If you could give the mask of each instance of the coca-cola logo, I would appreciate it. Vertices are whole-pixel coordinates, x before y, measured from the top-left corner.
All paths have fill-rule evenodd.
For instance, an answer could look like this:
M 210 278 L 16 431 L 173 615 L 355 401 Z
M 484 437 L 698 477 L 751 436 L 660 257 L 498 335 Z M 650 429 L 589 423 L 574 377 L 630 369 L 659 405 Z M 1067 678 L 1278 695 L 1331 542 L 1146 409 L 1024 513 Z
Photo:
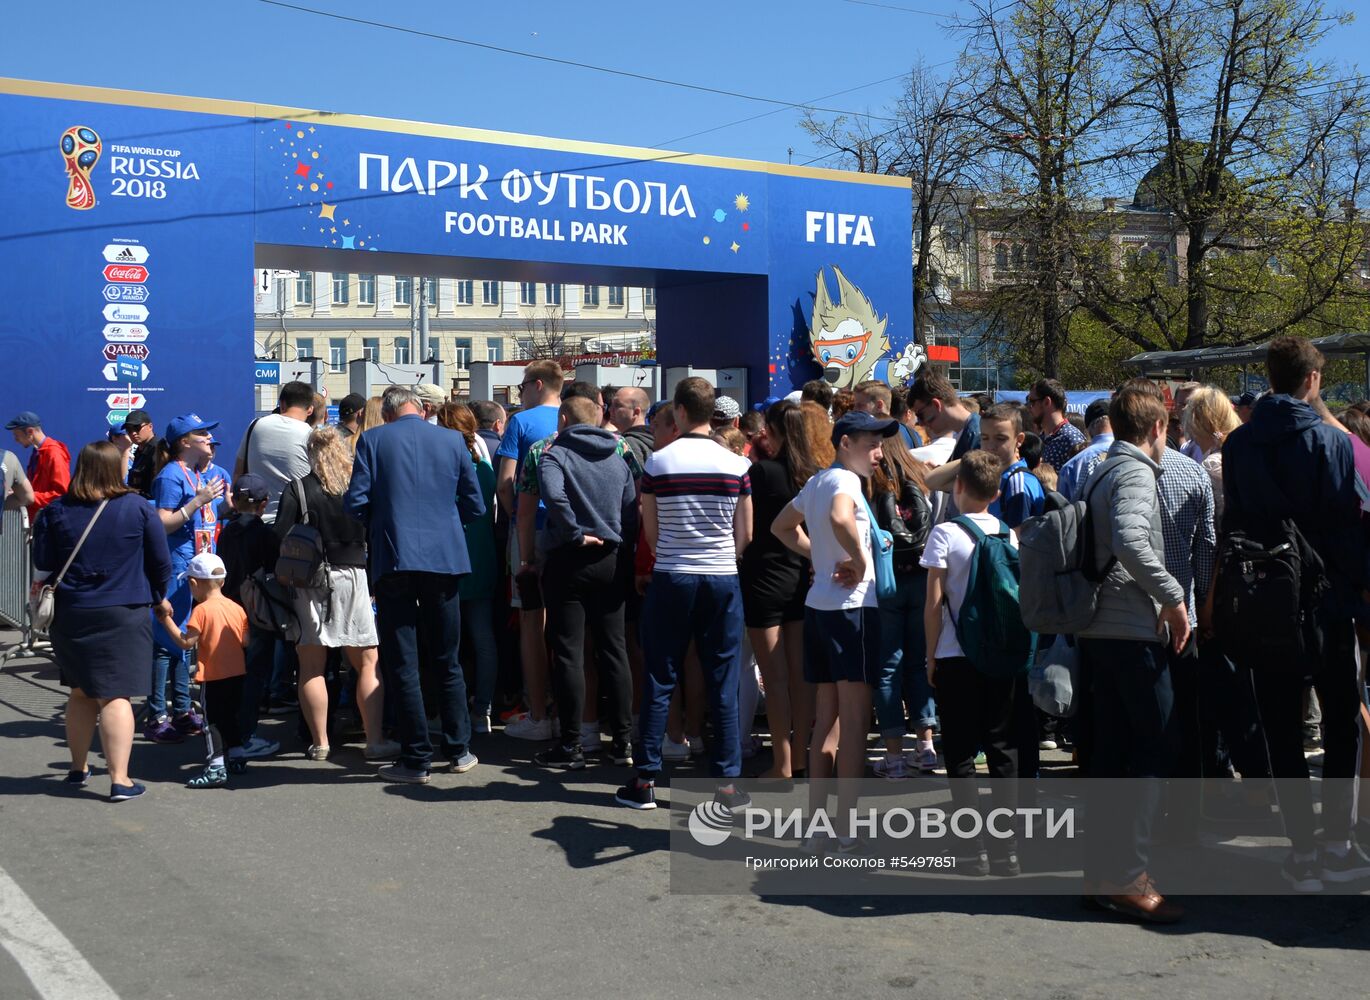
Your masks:
M 149 272 L 146 267 L 139 265 L 117 264 L 108 264 L 103 271 L 105 278 L 109 281 L 127 283 L 141 283 L 147 280 Z
M 103 352 L 104 358 L 109 361 L 114 361 L 122 357 L 126 357 L 143 361 L 147 359 L 150 353 L 146 345 L 141 343 L 110 343 L 105 345 Z

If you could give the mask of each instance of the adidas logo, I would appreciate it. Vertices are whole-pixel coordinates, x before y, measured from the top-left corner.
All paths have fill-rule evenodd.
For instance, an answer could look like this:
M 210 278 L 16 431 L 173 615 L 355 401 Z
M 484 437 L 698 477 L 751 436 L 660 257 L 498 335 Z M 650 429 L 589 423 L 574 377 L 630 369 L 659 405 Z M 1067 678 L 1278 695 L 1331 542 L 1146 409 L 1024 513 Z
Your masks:
M 122 261 L 135 262 L 136 264 L 136 256 L 129 248 L 125 247 L 115 258 L 116 262 Z

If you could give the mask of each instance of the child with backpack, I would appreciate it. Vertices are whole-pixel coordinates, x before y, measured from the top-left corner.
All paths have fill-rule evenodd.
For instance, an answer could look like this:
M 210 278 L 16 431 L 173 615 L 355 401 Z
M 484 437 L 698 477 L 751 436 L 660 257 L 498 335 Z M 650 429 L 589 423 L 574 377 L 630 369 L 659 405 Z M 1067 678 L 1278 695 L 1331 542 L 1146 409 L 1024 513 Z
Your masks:
M 989 768 L 995 808 L 1017 809 L 1018 745 L 1015 705 L 1017 685 L 1026 683 L 1026 671 L 1033 652 L 1033 637 L 1023 626 L 1017 607 L 1017 538 L 1002 520 L 987 511 L 998 494 L 1002 467 L 1000 457 L 979 449 L 962 458 L 953 489 L 959 517 L 933 528 L 920 563 L 929 570 L 924 618 L 928 677 L 935 689 L 941 723 L 943 757 L 956 809 L 975 808 L 979 799 L 974 766 L 978 748 L 985 751 Z M 994 838 L 994 852 L 987 851 L 983 837 L 977 838 L 972 850 L 959 852 L 969 859 L 971 875 L 1019 875 L 1015 837 Z
M 1011 529 L 1015 529 L 1027 519 L 1044 513 L 1046 498 L 1041 481 L 1029 471 L 1028 463 L 1020 453 L 1026 437 L 1023 429 L 1021 408 L 1010 404 L 997 404 L 981 415 L 981 447 L 1000 461 L 1002 470 L 999 481 L 998 497 L 988 506 L 988 513 L 1002 520 Z
M 244 651 L 247 639 L 248 621 L 242 608 L 224 596 L 222 589 L 227 574 L 223 560 L 213 552 L 202 552 L 191 559 L 186 572 L 194 605 L 184 632 L 177 627 L 171 614 L 159 609 L 159 617 L 171 640 L 180 650 L 198 650 L 195 679 L 201 684 L 201 698 L 207 724 L 205 728 L 207 759 L 205 769 L 186 783 L 189 788 L 221 787 L 228 783 L 228 772 L 241 773 L 246 770 L 247 760 L 243 755 L 239 717 L 246 669 Z
M 217 550 L 227 569 L 222 591 L 225 597 L 242 606 L 242 583 L 259 571 L 272 573 L 279 553 L 279 542 L 274 530 L 261 519 L 270 497 L 268 483 L 260 476 L 246 472 L 232 483 L 230 498 L 234 513 L 221 530 Z M 262 698 L 270 682 L 275 656 L 276 634 L 250 625 L 246 656 L 246 670 L 239 721 L 243 741 L 244 755 L 250 759 L 269 756 L 280 750 L 279 743 L 256 736 Z

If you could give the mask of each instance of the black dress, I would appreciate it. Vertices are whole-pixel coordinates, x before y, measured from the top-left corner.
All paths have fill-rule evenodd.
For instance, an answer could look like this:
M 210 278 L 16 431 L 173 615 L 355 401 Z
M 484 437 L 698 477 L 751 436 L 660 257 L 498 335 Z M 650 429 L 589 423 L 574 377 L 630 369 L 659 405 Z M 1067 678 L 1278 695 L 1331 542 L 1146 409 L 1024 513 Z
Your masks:
M 804 603 L 809 584 L 809 563 L 786 547 L 771 531 L 773 521 L 798 493 L 785 462 L 765 458 L 753 464 L 749 474 L 752 488 L 753 520 L 752 541 L 744 552 L 739 570 L 743 599 L 745 625 L 750 628 L 765 628 L 804 620 Z

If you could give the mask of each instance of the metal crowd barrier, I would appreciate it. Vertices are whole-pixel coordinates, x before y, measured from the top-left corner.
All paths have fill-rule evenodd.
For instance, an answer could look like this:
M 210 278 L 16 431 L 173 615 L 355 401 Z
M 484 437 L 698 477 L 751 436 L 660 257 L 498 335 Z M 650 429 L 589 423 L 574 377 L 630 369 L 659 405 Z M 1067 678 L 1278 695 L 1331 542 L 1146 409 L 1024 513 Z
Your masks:
M 0 537 L 0 625 L 17 630 L 21 633 L 19 642 L 0 650 L 0 666 L 13 657 L 33 652 L 43 652 L 47 646 L 43 636 L 38 635 L 32 630 L 29 619 L 28 600 L 31 577 L 31 532 L 26 511 L 4 510 Z

